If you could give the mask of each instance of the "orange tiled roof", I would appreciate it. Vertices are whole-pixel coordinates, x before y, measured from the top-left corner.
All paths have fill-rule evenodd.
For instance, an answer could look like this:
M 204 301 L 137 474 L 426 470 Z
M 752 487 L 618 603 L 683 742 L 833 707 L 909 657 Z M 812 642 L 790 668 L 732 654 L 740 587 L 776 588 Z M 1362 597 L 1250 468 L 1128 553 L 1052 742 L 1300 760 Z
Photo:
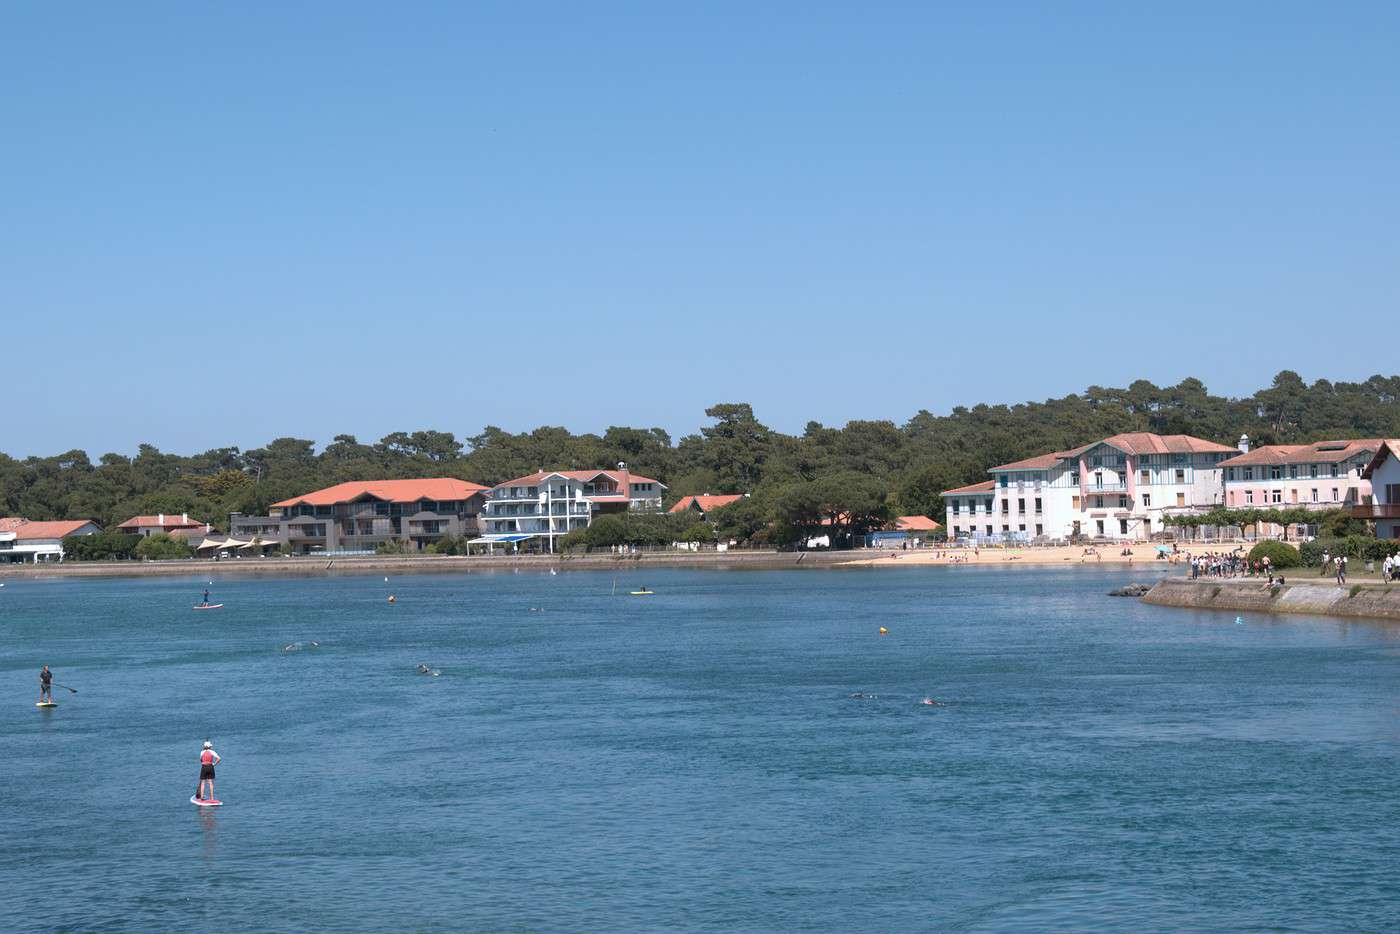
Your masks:
M 1337 463 L 1364 453 L 1376 452 L 1383 443 L 1383 439 L 1350 439 L 1293 445 L 1265 445 L 1221 462 L 1221 466 L 1277 465 L 1311 463 Z
M 939 529 L 943 526 L 933 519 L 920 515 L 914 516 L 904 516 L 896 517 L 895 522 L 896 529 L 902 531 L 934 531 Z
M 1238 449 L 1189 435 L 1159 435 L 1149 432 L 1129 432 L 1119 434 L 1060 453 L 1061 458 L 1074 458 L 1100 444 L 1107 444 L 1132 455 L 1179 453 L 1228 453 Z
M 1050 453 L 990 468 L 990 471 L 1039 469 L 1048 469 L 1056 466 L 1063 457 L 1061 453 Z
M 145 515 L 135 516 L 119 524 L 117 528 L 157 527 L 166 529 L 202 527 L 205 523 L 176 514 L 166 514 L 163 519 L 158 515 Z
M 668 512 L 673 513 L 680 513 L 690 508 L 693 503 L 702 512 L 708 512 L 743 499 L 744 494 L 734 494 L 732 495 L 691 495 L 683 497 Z
M 487 487 L 454 478 L 428 478 L 418 479 L 354 481 L 344 483 L 271 504 L 283 508 L 299 505 L 325 506 L 350 502 L 367 496 L 382 501 L 404 503 L 420 500 L 447 501 L 465 500 L 478 493 L 486 491 Z
M 984 493 L 992 492 L 996 486 L 993 480 L 988 480 L 943 492 L 944 496 L 950 495 Z
M 0 518 L 0 532 L 15 532 L 17 541 L 60 538 L 73 534 L 88 524 L 96 526 L 95 521 L 86 519 L 45 521 L 33 521 L 18 517 Z

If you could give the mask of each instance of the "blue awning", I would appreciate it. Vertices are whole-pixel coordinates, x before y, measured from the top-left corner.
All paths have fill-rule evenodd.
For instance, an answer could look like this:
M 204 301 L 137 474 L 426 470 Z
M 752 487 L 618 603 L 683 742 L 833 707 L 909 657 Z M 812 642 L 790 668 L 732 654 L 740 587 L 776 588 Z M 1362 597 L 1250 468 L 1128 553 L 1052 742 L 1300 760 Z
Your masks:
M 506 533 L 493 534 L 485 535 L 469 541 L 467 544 L 482 544 L 513 543 L 536 537 L 532 534 Z

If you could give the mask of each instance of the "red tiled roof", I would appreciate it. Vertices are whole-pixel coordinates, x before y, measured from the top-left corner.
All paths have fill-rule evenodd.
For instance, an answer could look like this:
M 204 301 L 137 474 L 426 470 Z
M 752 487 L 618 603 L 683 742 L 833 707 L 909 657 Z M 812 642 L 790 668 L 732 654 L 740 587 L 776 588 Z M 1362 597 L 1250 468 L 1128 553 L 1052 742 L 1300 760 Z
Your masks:
M 971 494 L 992 492 L 996 486 L 993 480 L 988 480 L 951 490 L 944 491 L 942 495 Z
M 117 529 L 154 527 L 166 529 L 202 527 L 205 523 L 178 515 L 166 514 L 163 519 L 158 515 L 147 515 L 135 516 L 117 525 Z
M 544 479 L 551 476 L 559 476 L 586 482 L 603 475 L 617 483 L 621 482 L 622 472 L 614 470 L 561 470 L 559 471 L 540 471 L 524 477 L 516 478 L 499 484 L 494 488 L 538 485 Z M 664 488 L 664 485 L 653 479 L 629 473 L 630 483 L 654 483 Z
M 1384 439 L 1371 460 L 1363 470 L 1361 476 L 1365 479 L 1371 479 L 1373 471 L 1384 461 L 1387 456 L 1391 456 L 1400 460 L 1400 439 Z
M 744 494 L 734 494 L 732 495 L 695 495 L 685 496 L 670 509 L 669 513 L 680 513 L 690 508 L 693 503 L 702 512 L 708 512 L 743 499 Z
M 1383 443 L 1383 439 L 1350 439 L 1293 445 L 1265 445 L 1221 462 L 1221 466 L 1275 465 L 1313 463 L 1338 463 L 1364 453 L 1376 452 Z
M 18 517 L 0 518 L 0 532 L 15 532 L 17 541 L 44 539 L 56 539 L 71 535 L 88 525 L 96 526 L 95 521 L 86 519 L 45 521 L 33 521 Z
M 1046 469 L 1056 466 L 1062 458 L 1061 453 L 1051 453 L 989 468 L 990 471 Z
M 1061 457 L 1067 458 L 1076 457 L 1100 444 L 1106 444 L 1132 455 L 1176 453 L 1227 453 L 1238 449 L 1188 435 L 1159 435 L 1149 432 L 1129 432 L 1119 434 L 1060 453 Z
M 366 496 L 383 501 L 399 503 L 407 503 L 420 500 L 445 501 L 465 500 L 478 493 L 486 491 L 487 487 L 454 478 L 428 478 L 395 480 L 353 481 L 344 483 L 271 504 L 283 508 L 299 505 L 325 506 L 351 502 Z
M 906 531 L 933 531 L 943 528 L 941 524 L 930 518 L 920 515 L 914 516 L 904 516 L 896 517 L 895 524 L 897 530 Z

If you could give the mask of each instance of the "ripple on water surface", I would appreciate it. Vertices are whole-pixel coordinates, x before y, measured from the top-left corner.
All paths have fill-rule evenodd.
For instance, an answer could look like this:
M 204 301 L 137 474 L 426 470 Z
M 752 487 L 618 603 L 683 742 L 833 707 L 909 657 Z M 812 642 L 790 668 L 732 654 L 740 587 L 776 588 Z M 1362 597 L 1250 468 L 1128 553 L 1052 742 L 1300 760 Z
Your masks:
M 1135 576 L 1115 569 L 885 568 L 860 571 L 740 572 L 647 571 L 648 599 L 613 597 L 614 575 L 593 572 L 396 577 L 390 586 L 377 577 L 215 581 L 221 612 L 190 613 L 203 580 L 13 581 L 0 592 L 0 701 L 8 711 L 0 737 L 0 909 L 50 927 L 83 929 L 416 930 L 891 930 L 1011 931 L 1394 930 L 1400 899 L 1394 871 L 1400 852 L 1400 641 L 1394 628 L 1311 618 L 1252 620 L 1145 606 L 1103 594 Z M 199 742 L 209 736 L 221 753 L 218 811 L 190 807 Z M 41 663 L 80 690 L 49 712 L 32 708 Z

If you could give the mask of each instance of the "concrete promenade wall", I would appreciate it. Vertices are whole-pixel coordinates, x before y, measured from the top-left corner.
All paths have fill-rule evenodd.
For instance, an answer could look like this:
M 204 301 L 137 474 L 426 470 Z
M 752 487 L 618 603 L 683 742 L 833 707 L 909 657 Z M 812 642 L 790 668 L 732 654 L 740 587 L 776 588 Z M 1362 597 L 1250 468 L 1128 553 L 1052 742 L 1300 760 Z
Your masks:
M 1323 580 L 1292 582 L 1273 588 L 1266 581 L 1255 578 L 1235 580 L 1167 578 L 1160 581 L 1141 599 L 1150 604 L 1185 608 L 1277 613 L 1295 613 L 1400 620 L 1400 584 L 1368 582 L 1340 587 L 1333 582 Z
M 452 573 L 506 569 L 614 570 L 620 573 L 634 573 L 649 568 L 689 568 L 718 569 L 831 567 L 870 558 L 870 554 L 859 551 L 814 552 L 735 551 L 723 553 L 651 553 L 619 557 L 613 555 L 553 556 L 400 556 L 253 558 L 216 560 L 204 559 L 156 561 L 78 562 L 0 565 L 0 580 L 41 577 L 236 576 L 331 576 L 345 574 L 387 574 Z

